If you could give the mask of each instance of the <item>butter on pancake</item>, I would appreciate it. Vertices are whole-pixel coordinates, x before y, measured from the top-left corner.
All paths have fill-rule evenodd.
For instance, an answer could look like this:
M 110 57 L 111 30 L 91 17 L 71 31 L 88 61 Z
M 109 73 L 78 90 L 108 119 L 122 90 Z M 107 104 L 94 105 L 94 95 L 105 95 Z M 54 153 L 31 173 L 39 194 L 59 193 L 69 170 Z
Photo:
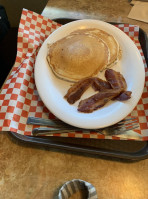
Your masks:
M 47 59 L 50 66 L 52 70 L 56 76 L 65 80 L 74 82 L 79 80 L 83 78 L 95 76 L 108 65 L 110 58 L 110 52 L 108 47 L 104 41 L 96 36 L 97 35 L 89 34 L 85 34 L 82 33 L 78 34 L 71 34 L 59 40 L 52 44 L 48 44 L 48 52 Z

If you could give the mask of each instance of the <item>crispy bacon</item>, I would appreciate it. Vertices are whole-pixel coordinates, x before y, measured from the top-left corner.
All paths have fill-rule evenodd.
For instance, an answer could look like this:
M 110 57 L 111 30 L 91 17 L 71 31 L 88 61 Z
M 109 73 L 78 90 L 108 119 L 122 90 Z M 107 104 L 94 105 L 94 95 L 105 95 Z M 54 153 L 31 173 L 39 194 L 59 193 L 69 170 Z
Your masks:
M 127 86 L 125 79 L 122 74 L 119 74 L 121 73 L 115 71 L 112 69 L 108 69 L 105 71 L 105 75 L 106 79 L 110 84 L 113 89 L 122 89 L 123 91 L 126 90 Z
M 131 98 L 131 96 L 132 92 L 130 91 L 125 91 L 123 92 L 118 96 L 113 99 L 120 101 L 125 101 Z
M 131 91 L 126 91 L 127 86 L 126 82 L 124 78 L 120 73 L 115 71 L 111 69 L 107 69 L 105 72 L 105 76 L 107 81 L 105 81 L 97 77 L 91 77 L 83 79 L 79 81 L 72 85 L 72 86 L 64 97 L 67 99 L 68 103 L 72 104 L 74 103 L 81 98 L 82 94 L 91 86 L 95 91 L 99 91 L 98 93 L 86 99 L 80 101 L 79 105 L 78 106 L 78 111 L 88 113 L 90 113 L 99 108 L 100 108 L 105 105 L 108 101 L 113 100 L 123 101 L 127 100 L 131 98 Z
M 79 81 L 72 85 L 65 96 L 64 96 L 70 104 L 74 104 L 76 101 L 80 99 L 83 93 L 87 90 L 90 85 L 91 87 L 92 81 L 93 83 L 93 78 L 86 78 L 84 79 L 83 79 Z
M 123 101 L 125 101 L 131 98 L 131 96 L 132 92 L 130 91 L 125 91 L 127 87 L 127 85 L 125 79 L 122 74 L 119 74 L 121 73 L 115 71 L 112 69 L 108 69 L 105 71 L 105 75 L 106 79 L 110 84 L 112 88 L 117 89 L 122 89 L 122 93 L 118 95 L 118 96 L 114 98 L 114 100 Z
M 79 81 L 72 85 L 72 86 L 68 91 L 66 95 L 64 96 L 70 104 L 73 104 L 74 103 L 81 98 L 82 94 L 88 89 L 88 87 L 92 86 L 92 88 L 96 91 L 103 91 L 107 89 L 110 89 L 111 87 L 109 83 L 99 78 L 95 77 L 89 77 L 91 78 L 86 78 Z
M 107 89 L 111 89 L 112 88 L 110 84 L 109 82 L 108 84 L 108 82 L 101 79 L 97 77 L 94 77 L 92 85 L 92 88 L 96 91 L 103 91 Z
M 106 103 L 120 94 L 121 90 L 122 89 L 108 89 L 108 90 L 100 92 L 99 92 L 88 98 L 80 101 L 79 105 L 78 106 L 78 111 L 86 113 L 90 113 L 99 108 L 103 107 Z

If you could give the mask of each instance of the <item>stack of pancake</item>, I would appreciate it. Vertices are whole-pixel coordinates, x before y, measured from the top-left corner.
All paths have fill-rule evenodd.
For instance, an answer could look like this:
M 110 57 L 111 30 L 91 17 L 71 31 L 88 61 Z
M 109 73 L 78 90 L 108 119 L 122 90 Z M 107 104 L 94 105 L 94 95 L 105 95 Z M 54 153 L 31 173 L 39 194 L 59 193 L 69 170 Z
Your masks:
M 113 36 L 102 30 L 93 28 L 94 29 L 82 29 L 75 31 L 71 33 L 67 36 L 55 42 L 48 45 L 48 53 L 47 58 L 49 65 L 56 76 L 64 80 L 74 82 L 84 78 L 89 77 L 97 76 L 99 72 L 114 65 L 118 60 L 121 54 L 119 44 Z

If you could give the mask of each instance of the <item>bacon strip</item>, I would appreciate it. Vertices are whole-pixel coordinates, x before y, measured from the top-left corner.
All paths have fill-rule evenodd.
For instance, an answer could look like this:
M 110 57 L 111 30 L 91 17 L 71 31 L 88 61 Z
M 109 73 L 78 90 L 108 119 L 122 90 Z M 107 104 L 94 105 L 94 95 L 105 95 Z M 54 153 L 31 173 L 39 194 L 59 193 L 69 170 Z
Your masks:
M 76 101 L 80 99 L 83 93 L 87 90 L 90 85 L 91 87 L 92 81 L 93 83 L 93 78 L 85 78 L 87 79 L 83 79 L 79 81 L 72 85 L 65 96 L 64 96 L 70 104 L 74 104 Z
M 108 69 L 105 71 L 105 75 L 106 79 L 110 84 L 113 89 L 122 89 L 123 91 L 126 90 L 127 86 L 126 82 L 123 76 L 123 75 L 118 72 L 117 72 L 112 69 Z
M 107 89 L 111 89 L 111 87 L 109 83 L 99 78 L 95 77 L 89 77 L 91 78 L 86 78 L 79 81 L 72 85 L 72 86 L 68 91 L 66 95 L 64 96 L 70 104 L 73 104 L 74 103 L 81 98 L 82 94 L 88 89 L 88 87 L 92 86 L 92 88 L 96 91 L 103 91 Z
M 96 91 L 103 91 L 107 89 L 111 89 L 112 88 L 110 84 L 109 82 L 108 84 L 108 82 L 96 77 L 94 77 L 92 85 L 92 88 Z
M 110 84 L 113 89 L 122 89 L 122 93 L 118 96 L 114 98 L 114 100 L 123 101 L 125 101 L 131 98 L 131 96 L 132 92 L 130 91 L 125 91 L 127 87 L 127 85 L 125 79 L 122 74 L 111 69 L 107 69 L 105 72 L 105 76 L 107 80 Z
M 99 108 L 103 107 L 106 103 L 120 94 L 121 90 L 122 89 L 110 89 L 105 91 L 99 92 L 88 98 L 80 101 L 79 105 L 78 106 L 78 111 L 86 113 L 90 113 Z
M 131 98 L 131 96 L 132 92 L 130 91 L 125 91 L 123 92 L 118 96 L 113 99 L 120 101 L 125 101 Z
M 107 81 L 105 81 L 97 77 L 92 77 L 83 79 L 79 81 L 72 85 L 72 86 L 64 97 L 67 99 L 68 103 L 73 104 L 78 100 L 79 100 L 84 92 L 91 86 L 95 91 L 99 91 L 100 92 L 80 102 L 78 107 L 78 111 L 88 113 L 93 111 L 105 105 L 108 101 L 113 100 L 124 101 L 130 99 L 131 95 L 131 91 L 125 91 L 127 87 L 126 81 L 125 81 L 124 77 L 120 73 L 115 71 L 111 69 L 107 69 L 105 72 L 105 76 Z

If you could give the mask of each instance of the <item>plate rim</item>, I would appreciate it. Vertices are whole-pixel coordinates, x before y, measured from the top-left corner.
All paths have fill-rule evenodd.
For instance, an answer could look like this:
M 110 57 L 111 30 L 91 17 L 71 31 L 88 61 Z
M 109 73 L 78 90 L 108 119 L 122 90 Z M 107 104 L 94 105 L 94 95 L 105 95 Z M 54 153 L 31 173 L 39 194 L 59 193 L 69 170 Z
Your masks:
M 100 21 L 101 20 L 87 19 L 83 19 L 79 20 L 73 21 L 61 26 L 61 27 L 57 29 L 47 37 L 47 38 L 42 45 L 38 53 L 37 58 L 35 64 L 35 81 L 36 85 L 39 95 L 41 98 L 44 104 L 49 110 L 51 112 L 57 117 L 61 120 L 65 122 L 74 126 L 80 127 L 83 128 L 90 128 L 94 129 L 97 128 L 101 128 L 109 126 L 118 122 L 121 120 L 121 117 L 118 118 L 120 119 L 116 122 L 111 122 L 110 124 L 103 126 L 98 125 L 96 126 L 88 125 L 88 123 L 86 127 L 86 123 L 81 121 L 82 122 L 81 124 L 77 124 L 73 121 L 69 121 L 68 117 L 67 116 L 63 118 L 63 113 L 62 116 L 59 112 L 59 114 L 49 107 L 44 98 L 38 85 L 37 79 L 36 68 L 36 63 L 37 63 L 40 51 L 42 50 L 43 44 L 47 43 L 47 42 L 51 36 L 52 35 L 58 32 L 60 30 L 65 28 L 63 27 L 67 27 L 69 24 L 80 23 L 80 24 L 84 22 L 86 23 L 89 22 L 95 22 L 103 24 L 107 24 L 106 25 L 116 29 L 120 32 L 125 33 L 113 25 L 106 22 Z M 142 59 L 142 58 L 139 51 L 133 41 L 131 40 L 138 51 L 139 54 L 141 59 L 141 63 L 143 66 L 143 86 L 140 86 L 144 88 L 144 84 L 145 78 L 144 80 L 145 75 L 144 66 Z M 126 117 L 134 108 L 137 104 L 142 94 L 143 90 L 142 88 L 140 93 L 139 91 L 139 98 L 135 104 L 135 105 L 130 112 L 122 117 L 122 119 Z M 126 34 L 127 38 L 131 39 L 127 36 Z M 85 127 L 84 125 L 85 123 Z

